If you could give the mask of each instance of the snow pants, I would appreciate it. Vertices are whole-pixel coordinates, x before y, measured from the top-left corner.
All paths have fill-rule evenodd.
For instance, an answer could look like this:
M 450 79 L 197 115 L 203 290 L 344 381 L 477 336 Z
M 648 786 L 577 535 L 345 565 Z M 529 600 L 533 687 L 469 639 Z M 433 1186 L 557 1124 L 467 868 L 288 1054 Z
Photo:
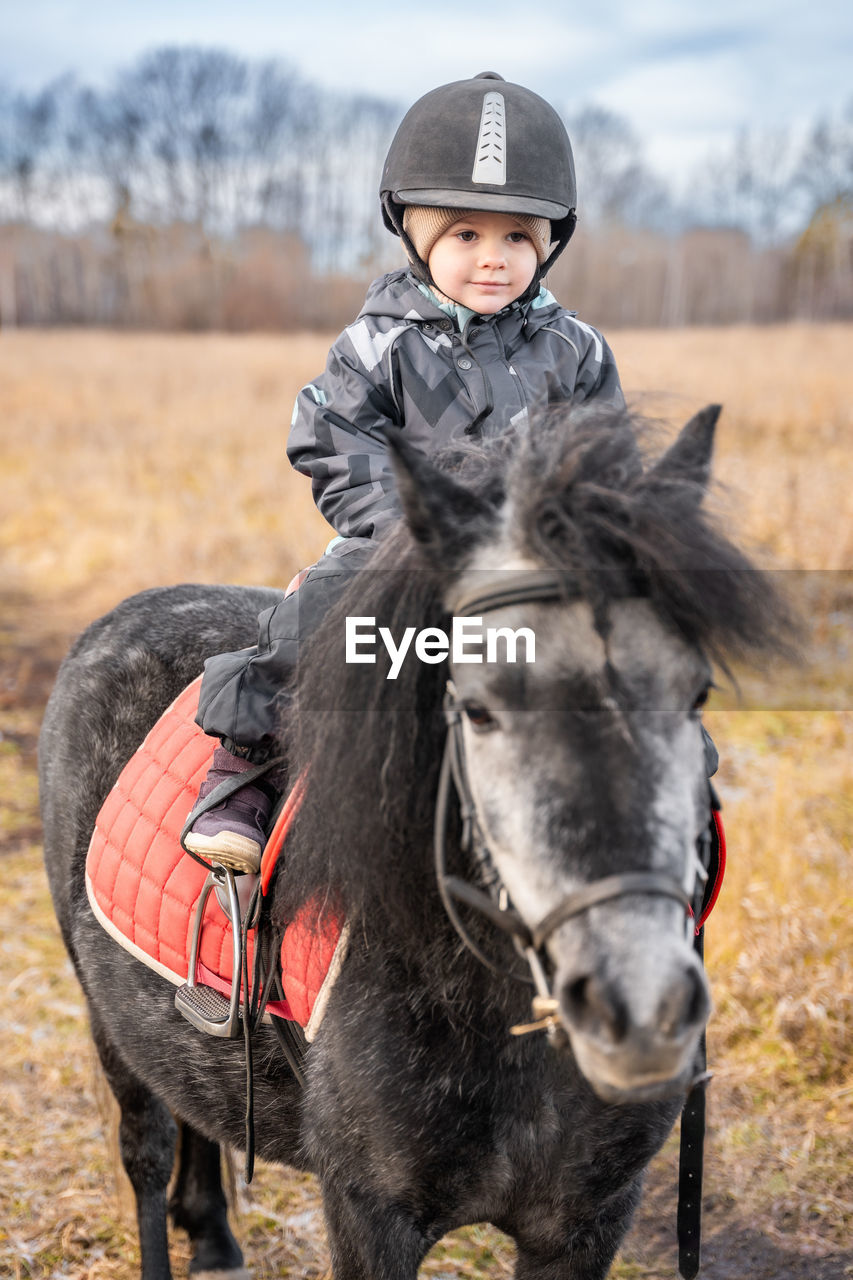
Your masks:
M 208 735 L 219 737 L 228 748 L 258 764 L 278 752 L 278 729 L 289 701 L 301 644 L 316 630 L 329 608 L 338 600 L 358 569 L 363 568 L 376 544 L 368 538 L 351 538 L 337 544 L 311 568 L 296 591 L 259 615 L 258 644 L 236 652 L 213 655 L 205 664 L 196 721 Z

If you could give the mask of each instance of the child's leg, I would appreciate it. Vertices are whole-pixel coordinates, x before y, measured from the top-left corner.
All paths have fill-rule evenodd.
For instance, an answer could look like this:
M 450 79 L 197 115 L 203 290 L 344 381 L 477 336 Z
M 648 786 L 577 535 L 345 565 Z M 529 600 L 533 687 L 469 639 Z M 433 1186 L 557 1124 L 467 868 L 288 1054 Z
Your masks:
M 347 557 L 323 557 L 309 572 L 297 591 L 260 615 L 257 645 L 237 652 L 216 655 L 206 661 L 196 720 L 207 734 L 218 737 L 229 745 L 239 744 L 240 753 L 258 763 L 276 752 L 284 713 L 288 705 L 300 647 L 317 628 L 328 610 L 350 582 L 358 555 Z
M 351 539 L 314 565 L 296 592 L 259 616 L 259 644 L 237 652 L 215 656 L 206 662 L 196 720 L 209 735 L 219 737 L 224 745 L 215 752 L 213 765 L 198 798 L 203 799 L 219 781 L 279 753 L 278 744 L 301 643 L 309 637 L 374 549 L 368 539 Z M 260 861 L 274 795 L 267 784 L 238 789 L 230 798 L 199 816 L 185 839 L 186 847 L 206 858 L 225 862 L 236 870 L 252 870 Z M 240 858 L 246 865 L 236 866 L 233 859 Z

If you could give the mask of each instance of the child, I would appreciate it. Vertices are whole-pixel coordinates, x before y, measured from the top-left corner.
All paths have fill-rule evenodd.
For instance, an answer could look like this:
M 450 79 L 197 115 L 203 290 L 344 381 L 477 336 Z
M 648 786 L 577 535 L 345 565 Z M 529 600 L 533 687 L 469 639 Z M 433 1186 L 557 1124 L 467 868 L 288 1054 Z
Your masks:
M 570 141 L 560 118 L 543 99 L 491 72 L 435 89 L 413 105 L 401 123 L 386 159 L 380 193 L 385 225 L 402 239 L 410 265 L 373 281 L 361 313 L 332 346 L 324 374 L 299 391 L 287 451 L 295 468 L 312 478 L 315 502 L 340 536 L 309 573 L 297 592 L 260 616 L 258 646 L 208 660 L 202 684 L 198 723 L 222 742 L 198 799 L 201 803 L 218 784 L 273 755 L 285 688 L 296 663 L 298 643 L 309 635 L 399 513 L 384 428 L 391 422 L 426 452 L 462 435 L 492 436 L 525 423 L 530 407 L 597 397 L 621 406 L 622 394 L 612 353 L 599 333 L 560 306 L 541 281 L 568 242 L 575 227 L 576 186 Z M 184 842 L 192 852 L 238 871 L 257 871 L 273 797 L 265 784 L 248 779 L 245 786 L 196 817 Z

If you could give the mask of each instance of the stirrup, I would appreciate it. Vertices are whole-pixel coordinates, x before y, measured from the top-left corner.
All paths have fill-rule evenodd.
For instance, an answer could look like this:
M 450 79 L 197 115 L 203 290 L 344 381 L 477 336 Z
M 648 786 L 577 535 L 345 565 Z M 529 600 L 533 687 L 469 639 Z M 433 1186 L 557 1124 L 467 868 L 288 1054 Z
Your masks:
M 240 992 L 242 973 L 242 925 L 240 907 L 233 870 L 218 866 L 211 869 L 204 883 L 197 905 L 193 928 L 187 983 L 177 989 L 175 996 L 175 1008 L 196 1028 L 212 1036 L 233 1039 L 241 1034 Z M 232 973 L 230 999 L 211 986 L 197 982 L 197 971 L 203 915 L 210 892 L 216 888 L 222 888 L 227 896 L 228 912 L 232 928 Z

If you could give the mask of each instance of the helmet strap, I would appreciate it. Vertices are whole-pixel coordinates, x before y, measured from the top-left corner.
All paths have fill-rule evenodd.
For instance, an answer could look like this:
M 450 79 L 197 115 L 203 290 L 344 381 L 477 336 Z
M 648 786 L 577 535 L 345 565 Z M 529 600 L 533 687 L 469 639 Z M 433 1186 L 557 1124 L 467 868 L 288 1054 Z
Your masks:
M 523 304 L 532 301 L 538 294 L 541 284 L 553 265 L 560 256 L 567 246 L 574 232 L 577 219 L 573 209 L 566 217 L 557 222 L 552 222 L 552 229 L 557 228 L 557 237 L 555 245 L 545 262 L 538 267 L 527 290 L 516 300 Z
M 403 227 L 403 211 L 405 206 L 399 204 L 391 197 L 390 193 L 386 193 L 381 197 L 384 222 L 387 228 L 398 235 L 402 242 L 411 268 L 417 278 L 434 290 L 438 287 L 432 277 L 427 264 L 419 255 L 413 243 Z
M 552 231 L 557 228 L 556 246 L 544 264 L 542 270 L 543 274 L 548 271 L 567 246 L 574 233 L 577 223 L 577 215 L 573 208 L 565 218 L 552 222 Z

